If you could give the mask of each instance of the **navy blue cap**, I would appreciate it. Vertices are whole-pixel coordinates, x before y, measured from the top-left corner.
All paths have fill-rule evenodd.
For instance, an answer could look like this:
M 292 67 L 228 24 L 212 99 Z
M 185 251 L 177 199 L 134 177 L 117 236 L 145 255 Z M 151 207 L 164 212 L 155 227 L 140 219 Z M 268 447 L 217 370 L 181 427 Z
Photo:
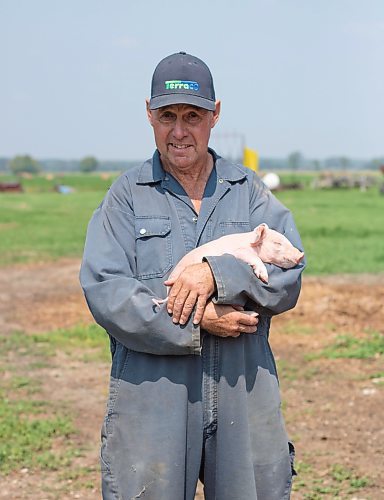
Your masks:
M 184 52 L 180 52 L 171 55 L 161 60 L 155 69 L 152 79 L 151 96 L 149 108 L 154 109 L 174 104 L 188 104 L 200 107 L 211 111 L 215 110 L 215 94 L 212 76 L 208 66 L 200 59 Z

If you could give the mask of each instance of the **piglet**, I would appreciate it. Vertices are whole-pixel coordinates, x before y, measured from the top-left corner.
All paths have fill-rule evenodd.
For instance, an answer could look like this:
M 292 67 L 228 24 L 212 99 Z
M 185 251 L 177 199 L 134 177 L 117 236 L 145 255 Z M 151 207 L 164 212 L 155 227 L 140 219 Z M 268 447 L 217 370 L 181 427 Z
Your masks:
M 304 257 L 304 253 L 295 248 L 285 236 L 269 228 L 267 224 L 262 223 L 252 231 L 245 233 L 239 233 L 227 235 L 211 241 L 194 249 L 188 253 L 180 260 L 171 273 L 168 279 L 177 279 L 186 267 L 189 265 L 202 262 L 203 258 L 207 256 L 218 256 L 226 253 L 231 254 L 250 265 L 258 278 L 265 283 L 268 283 L 268 274 L 264 263 L 274 264 L 280 267 L 288 269 L 293 267 L 300 263 Z M 157 306 L 163 303 L 168 299 L 152 299 Z

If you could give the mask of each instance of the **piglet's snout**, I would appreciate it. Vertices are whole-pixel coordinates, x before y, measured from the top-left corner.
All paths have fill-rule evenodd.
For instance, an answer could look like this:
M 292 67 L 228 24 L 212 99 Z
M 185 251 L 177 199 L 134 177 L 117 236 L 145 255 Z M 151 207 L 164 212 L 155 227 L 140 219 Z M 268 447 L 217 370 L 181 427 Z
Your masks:
M 292 247 L 283 257 L 283 259 L 284 263 L 282 267 L 286 268 L 290 268 L 295 266 L 300 263 L 303 259 L 305 254 L 294 247 Z

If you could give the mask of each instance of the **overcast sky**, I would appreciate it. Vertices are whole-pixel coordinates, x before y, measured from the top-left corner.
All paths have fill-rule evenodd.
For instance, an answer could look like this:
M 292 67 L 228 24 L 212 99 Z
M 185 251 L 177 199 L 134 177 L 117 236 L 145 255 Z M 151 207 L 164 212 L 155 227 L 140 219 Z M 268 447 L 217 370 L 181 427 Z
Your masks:
M 284 157 L 297 149 L 309 158 L 323 158 L 334 155 L 368 159 L 384 155 L 384 0 L 192 0 L 0 0 L 0 157 L 27 153 L 39 158 L 79 158 L 91 154 L 100 159 L 143 159 L 152 155 L 154 146 L 151 129 L 145 116 L 145 98 L 149 95 L 151 74 L 158 61 L 169 54 L 183 50 L 202 58 L 210 67 L 214 77 L 217 97 L 222 100 L 222 115 L 213 135 L 216 148 L 236 147 L 236 135 L 244 137 L 248 146 L 257 149 L 261 156 Z

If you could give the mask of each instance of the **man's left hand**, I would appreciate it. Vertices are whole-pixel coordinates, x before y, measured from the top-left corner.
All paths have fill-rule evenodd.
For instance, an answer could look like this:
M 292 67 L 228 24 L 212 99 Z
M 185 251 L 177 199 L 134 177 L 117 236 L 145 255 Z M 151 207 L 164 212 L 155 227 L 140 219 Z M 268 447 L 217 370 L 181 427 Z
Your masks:
M 167 308 L 169 313 L 172 314 L 172 319 L 174 323 L 185 324 L 188 320 L 195 306 L 196 308 L 193 322 L 196 324 L 200 323 L 208 300 L 215 291 L 215 281 L 212 272 L 208 263 L 204 263 L 194 264 L 186 267 L 179 277 L 175 280 L 168 280 L 163 283 L 171 288 L 168 298 Z

